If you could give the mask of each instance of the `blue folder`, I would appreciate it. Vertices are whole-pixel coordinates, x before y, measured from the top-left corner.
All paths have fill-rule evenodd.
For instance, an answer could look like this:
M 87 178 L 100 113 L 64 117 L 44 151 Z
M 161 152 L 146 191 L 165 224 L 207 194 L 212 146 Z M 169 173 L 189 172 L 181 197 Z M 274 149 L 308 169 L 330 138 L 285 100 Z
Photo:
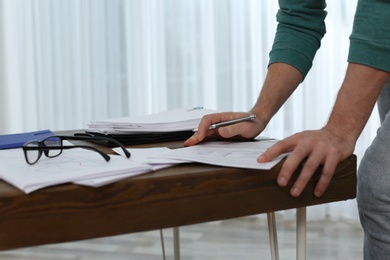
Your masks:
M 54 134 L 52 131 L 48 130 L 39 130 L 41 131 L 36 131 L 23 133 L 0 135 L 0 149 L 5 149 L 22 147 L 26 142 L 31 141 L 39 141 L 49 136 L 53 136 Z

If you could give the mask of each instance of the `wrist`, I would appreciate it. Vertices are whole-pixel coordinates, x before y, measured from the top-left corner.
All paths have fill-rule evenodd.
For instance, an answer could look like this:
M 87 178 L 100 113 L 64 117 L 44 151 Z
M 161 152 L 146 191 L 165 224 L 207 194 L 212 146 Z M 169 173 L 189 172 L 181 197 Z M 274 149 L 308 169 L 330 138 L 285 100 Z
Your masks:
M 255 114 L 256 116 L 255 122 L 260 125 L 261 129 L 264 130 L 268 123 L 269 123 L 270 119 L 262 109 L 257 109 L 254 107 L 248 112 L 251 114 Z

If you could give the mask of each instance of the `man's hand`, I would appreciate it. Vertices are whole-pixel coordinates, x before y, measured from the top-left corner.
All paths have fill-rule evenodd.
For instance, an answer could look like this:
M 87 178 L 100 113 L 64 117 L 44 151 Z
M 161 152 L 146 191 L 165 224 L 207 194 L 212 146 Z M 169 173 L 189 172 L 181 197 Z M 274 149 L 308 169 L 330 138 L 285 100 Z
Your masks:
M 209 128 L 212 124 L 220 122 L 234 119 L 243 117 L 249 115 L 249 113 L 239 112 L 225 112 L 221 113 L 216 113 L 207 115 L 203 117 L 198 127 L 198 131 L 192 136 L 184 142 L 184 146 L 190 146 L 195 145 L 205 140 L 215 138 L 229 139 L 234 138 L 241 138 L 248 139 L 256 137 L 264 128 L 263 124 L 258 117 L 254 120 L 235 124 L 218 128 L 217 129 L 209 130 Z
M 325 128 L 324 129 L 312 131 L 306 131 L 298 133 L 280 141 L 268 149 L 268 150 L 258 157 L 258 162 L 266 162 L 270 161 L 283 153 L 292 152 L 285 161 L 277 178 L 277 183 L 283 187 L 287 185 L 290 179 L 300 163 L 305 160 L 301 173 L 291 188 L 290 193 L 293 197 L 298 197 L 304 189 L 318 167 L 323 164 L 322 174 L 314 192 L 315 196 L 319 197 L 323 195 L 331 180 L 338 163 L 352 154 L 355 144 L 335 135 Z
M 350 63 L 343 83 L 337 97 L 335 104 L 328 121 L 324 128 L 314 131 L 307 131 L 296 134 L 281 141 L 270 148 L 258 158 L 259 163 L 269 161 L 283 153 L 292 152 L 284 163 L 278 176 L 277 181 L 280 186 L 285 186 L 300 163 L 305 160 L 302 171 L 301 172 L 291 189 L 291 195 L 295 197 L 299 196 L 320 164 L 324 166 L 320 179 L 315 189 L 315 195 L 320 196 L 324 193 L 332 178 L 337 165 L 341 160 L 345 159 L 353 153 L 356 142 L 370 115 L 381 90 L 389 77 L 390 73 L 367 66 L 363 65 Z

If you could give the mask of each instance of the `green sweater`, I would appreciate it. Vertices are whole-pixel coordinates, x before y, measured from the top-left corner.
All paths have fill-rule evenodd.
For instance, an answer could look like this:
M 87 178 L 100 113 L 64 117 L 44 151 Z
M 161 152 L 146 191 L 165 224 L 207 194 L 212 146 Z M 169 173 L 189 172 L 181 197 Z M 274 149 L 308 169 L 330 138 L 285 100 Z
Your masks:
M 320 46 L 322 38 L 327 30 L 325 29 L 326 5 L 325 0 L 279 0 L 280 9 L 277 14 L 278 25 L 272 49 L 270 53 L 270 64 L 277 62 L 282 62 L 290 64 L 299 70 L 305 77 L 310 69 L 315 55 Z M 354 21 L 353 31 L 350 37 L 350 45 L 348 62 L 363 64 L 386 71 L 390 72 L 390 1 L 386 0 L 359 0 Z

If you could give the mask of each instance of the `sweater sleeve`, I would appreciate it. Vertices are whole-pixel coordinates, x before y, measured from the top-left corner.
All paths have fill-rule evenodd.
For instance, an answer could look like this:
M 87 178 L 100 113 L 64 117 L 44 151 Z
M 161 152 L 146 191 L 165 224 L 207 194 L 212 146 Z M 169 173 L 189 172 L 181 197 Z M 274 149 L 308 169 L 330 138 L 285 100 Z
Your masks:
M 352 34 L 350 37 L 350 44 L 348 62 L 361 64 L 365 65 L 389 72 L 390 72 L 390 1 L 386 0 L 359 0 L 355 16 Z
M 325 18 L 327 14 L 325 10 L 326 4 L 324 0 L 280 0 L 279 3 L 280 8 L 277 14 L 277 20 L 278 24 L 276 33 L 270 56 L 269 65 L 276 62 L 281 62 L 289 64 L 299 70 L 305 78 L 310 69 L 315 55 L 321 44 L 321 40 L 326 32 L 325 23 Z

